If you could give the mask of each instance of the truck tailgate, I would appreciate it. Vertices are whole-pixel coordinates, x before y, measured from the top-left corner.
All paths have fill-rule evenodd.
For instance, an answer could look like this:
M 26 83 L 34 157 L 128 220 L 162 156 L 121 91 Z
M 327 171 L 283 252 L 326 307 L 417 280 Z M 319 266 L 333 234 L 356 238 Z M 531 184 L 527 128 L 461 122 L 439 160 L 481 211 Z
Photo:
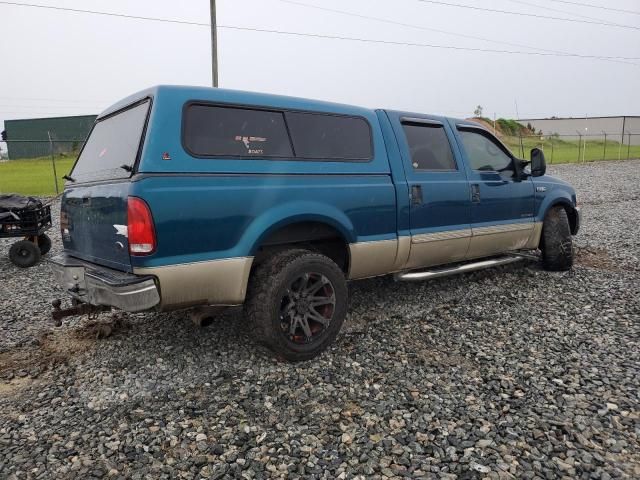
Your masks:
M 117 183 L 69 188 L 65 191 L 61 211 L 61 231 L 63 243 L 67 254 L 94 263 L 122 271 L 131 271 L 127 233 L 127 201 L 129 186 L 128 180 Z

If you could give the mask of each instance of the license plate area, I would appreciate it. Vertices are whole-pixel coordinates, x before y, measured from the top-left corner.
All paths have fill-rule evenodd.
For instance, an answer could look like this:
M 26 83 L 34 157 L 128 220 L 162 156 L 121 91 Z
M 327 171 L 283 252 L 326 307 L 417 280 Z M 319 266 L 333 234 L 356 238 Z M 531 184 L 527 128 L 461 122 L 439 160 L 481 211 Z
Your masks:
M 64 289 L 75 296 L 80 295 L 84 295 L 86 292 L 85 266 L 66 266 L 65 268 L 57 270 L 59 284 L 60 283 Z

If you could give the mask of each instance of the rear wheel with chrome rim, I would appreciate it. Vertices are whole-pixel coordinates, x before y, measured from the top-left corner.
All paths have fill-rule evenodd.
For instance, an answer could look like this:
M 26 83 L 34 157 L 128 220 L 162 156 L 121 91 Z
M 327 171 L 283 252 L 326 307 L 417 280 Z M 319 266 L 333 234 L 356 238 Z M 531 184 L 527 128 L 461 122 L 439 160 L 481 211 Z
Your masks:
M 347 304 L 347 288 L 345 276 L 338 266 L 326 256 L 306 250 L 296 249 L 277 253 L 256 268 L 252 276 L 247 296 L 246 311 L 251 325 L 252 333 L 258 341 L 289 361 L 301 361 L 313 358 L 326 349 L 335 339 L 344 321 Z

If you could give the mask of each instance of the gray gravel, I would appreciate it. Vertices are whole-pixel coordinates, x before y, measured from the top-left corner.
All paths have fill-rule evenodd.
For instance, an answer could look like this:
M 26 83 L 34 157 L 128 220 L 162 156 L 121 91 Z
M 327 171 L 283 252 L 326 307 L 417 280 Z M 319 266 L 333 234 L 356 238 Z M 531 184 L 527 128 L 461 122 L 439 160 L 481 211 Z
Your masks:
M 49 301 L 59 295 L 47 264 L 23 272 L 6 260 L 7 242 L 0 242 L 3 298 L 0 302 L 0 478 L 402 478 L 640 478 L 640 290 L 640 161 L 556 166 L 550 172 L 574 183 L 586 222 L 577 240 L 580 262 L 571 273 L 547 273 L 534 262 L 419 284 L 403 284 L 384 278 L 353 283 L 349 318 L 335 347 L 315 361 L 293 365 L 279 362 L 248 340 L 239 312 L 227 312 L 207 329 L 195 328 L 184 313 L 104 316 L 96 320 L 73 320 L 57 330 L 48 324 Z

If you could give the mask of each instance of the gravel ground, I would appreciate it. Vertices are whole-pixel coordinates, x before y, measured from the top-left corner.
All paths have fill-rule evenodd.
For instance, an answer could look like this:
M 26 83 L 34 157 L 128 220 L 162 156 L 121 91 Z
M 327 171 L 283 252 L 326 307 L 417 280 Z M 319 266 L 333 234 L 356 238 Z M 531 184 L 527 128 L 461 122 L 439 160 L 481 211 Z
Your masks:
M 239 312 L 229 310 L 207 329 L 195 328 L 184 313 L 102 316 L 96 320 L 73 320 L 56 330 L 48 323 L 49 301 L 60 296 L 47 263 L 23 272 L 12 266 L 6 257 L 8 242 L 0 242 L 2 336 L 0 340 L 0 478 L 401 478 L 640 478 L 640 294 L 640 161 L 554 166 L 550 172 L 574 183 L 584 212 L 584 227 L 577 239 L 580 260 L 569 273 L 547 273 L 533 262 L 418 284 L 403 284 L 384 277 L 351 284 L 350 316 L 336 345 L 316 361 L 293 365 L 279 362 L 247 339 Z

